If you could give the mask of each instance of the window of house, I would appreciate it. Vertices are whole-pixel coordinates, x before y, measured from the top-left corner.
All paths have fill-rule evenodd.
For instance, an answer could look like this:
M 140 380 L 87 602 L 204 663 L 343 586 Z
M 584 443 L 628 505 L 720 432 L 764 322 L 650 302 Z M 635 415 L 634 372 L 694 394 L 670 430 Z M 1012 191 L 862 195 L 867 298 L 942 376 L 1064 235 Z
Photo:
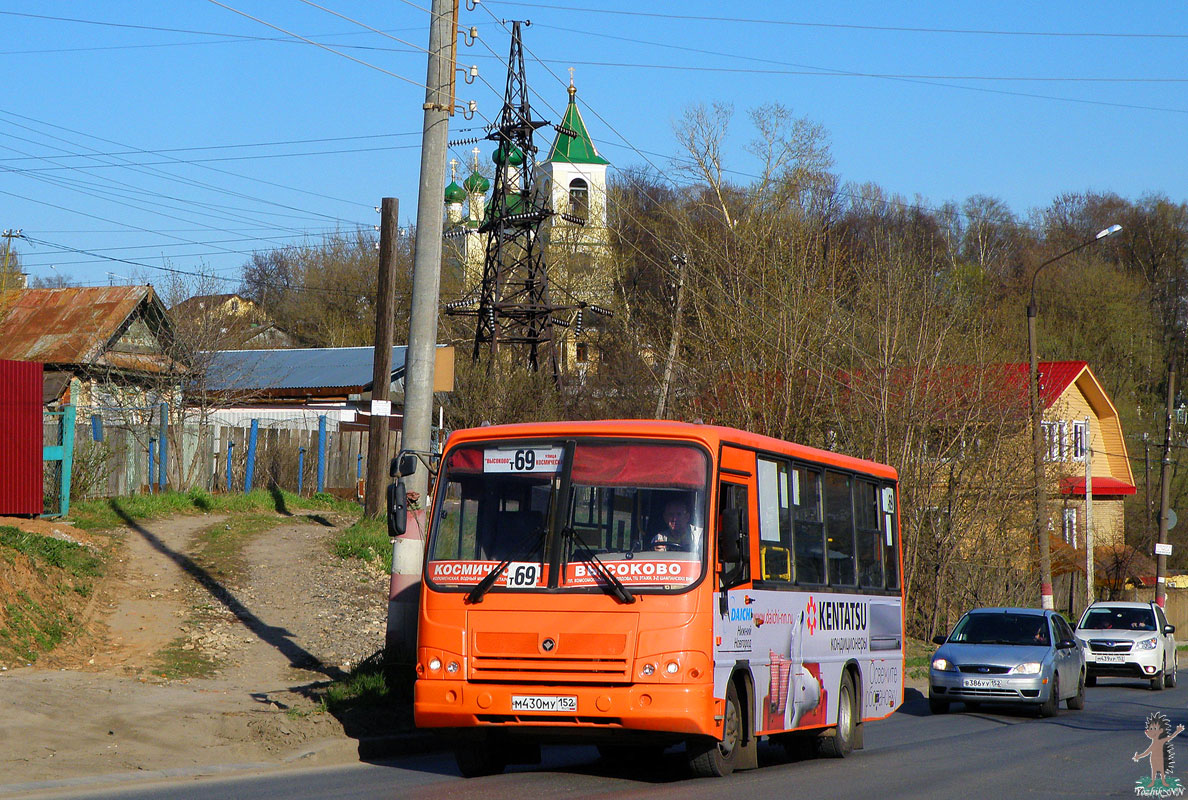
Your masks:
M 1071 456 L 1073 460 L 1083 461 L 1086 453 L 1087 438 L 1086 422 L 1073 422 L 1072 427 Z
M 1065 461 L 1065 422 L 1042 422 L 1041 427 L 1045 452 L 1045 459 L 1049 461 Z
M 584 218 L 588 215 L 589 203 L 589 191 L 587 182 L 581 178 L 576 178 L 569 183 L 569 213 L 575 216 Z
M 1077 510 L 1075 507 L 1063 508 L 1062 534 L 1064 541 L 1073 547 L 1077 547 Z

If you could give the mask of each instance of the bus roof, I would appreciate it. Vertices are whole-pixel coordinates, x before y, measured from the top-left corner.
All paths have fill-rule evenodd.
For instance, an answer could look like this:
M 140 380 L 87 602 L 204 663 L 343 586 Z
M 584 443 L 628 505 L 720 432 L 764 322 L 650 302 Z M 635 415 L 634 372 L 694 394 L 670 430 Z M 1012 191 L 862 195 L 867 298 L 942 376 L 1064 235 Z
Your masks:
M 721 443 L 777 453 L 890 479 L 898 479 L 897 471 L 892 467 L 876 462 L 818 449 L 728 427 L 663 420 L 631 420 L 560 421 L 510 424 L 456 430 L 450 434 L 447 445 L 488 439 L 529 438 L 567 436 L 616 436 L 636 438 L 677 439 L 703 443 L 715 453 Z

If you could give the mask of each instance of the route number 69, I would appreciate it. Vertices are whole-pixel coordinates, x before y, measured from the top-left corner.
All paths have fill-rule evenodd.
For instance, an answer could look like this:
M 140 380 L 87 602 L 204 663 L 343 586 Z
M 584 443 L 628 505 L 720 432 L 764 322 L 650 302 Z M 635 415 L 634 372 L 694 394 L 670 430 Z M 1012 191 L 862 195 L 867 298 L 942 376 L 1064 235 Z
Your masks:
M 541 572 L 539 564 L 527 562 L 509 564 L 507 572 L 507 586 L 519 588 L 528 587 L 535 587 L 538 583 Z

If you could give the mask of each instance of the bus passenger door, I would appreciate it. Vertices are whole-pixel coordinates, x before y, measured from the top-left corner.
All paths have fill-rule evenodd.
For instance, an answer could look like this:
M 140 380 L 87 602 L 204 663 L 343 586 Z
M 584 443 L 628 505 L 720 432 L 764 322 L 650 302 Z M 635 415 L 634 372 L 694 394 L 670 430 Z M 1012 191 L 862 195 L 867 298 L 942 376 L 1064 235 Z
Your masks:
M 717 606 L 715 643 L 716 655 L 721 656 L 721 666 L 728 670 L 737 660 L 748 660 L 751 656 L 754 625 L 751 599 L 743 589 L 750 586 L 750 570 L 749 523 L 751 519 L 748 484 L 723 480 L 719 485 L 718 499 L 715 578 L 718 602 Z

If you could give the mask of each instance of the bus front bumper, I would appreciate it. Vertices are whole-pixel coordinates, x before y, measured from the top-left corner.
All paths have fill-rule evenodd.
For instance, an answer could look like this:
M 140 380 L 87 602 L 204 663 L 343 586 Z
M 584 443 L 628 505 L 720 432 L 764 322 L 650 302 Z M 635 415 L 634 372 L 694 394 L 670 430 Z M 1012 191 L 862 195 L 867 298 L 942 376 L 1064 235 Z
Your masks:
M 613 729 L 649 731 L 720 737 L 724 701 L 714 698 L 712 684 L 640 684 L 628 686 L 528 686 L 500 684 L 480 684 L 446 680 L 422 679 L 415 683 L 414 715 L 417 726 L 425 728 L 466 728 L 491 726 L 564 728 L 578 732 L 586 728 L 592 733 Z M 567 705 L 566 710 L 546 710 L 549 705 Z M 513 698 L 518 698 L 519 708 L 513 709 Z

